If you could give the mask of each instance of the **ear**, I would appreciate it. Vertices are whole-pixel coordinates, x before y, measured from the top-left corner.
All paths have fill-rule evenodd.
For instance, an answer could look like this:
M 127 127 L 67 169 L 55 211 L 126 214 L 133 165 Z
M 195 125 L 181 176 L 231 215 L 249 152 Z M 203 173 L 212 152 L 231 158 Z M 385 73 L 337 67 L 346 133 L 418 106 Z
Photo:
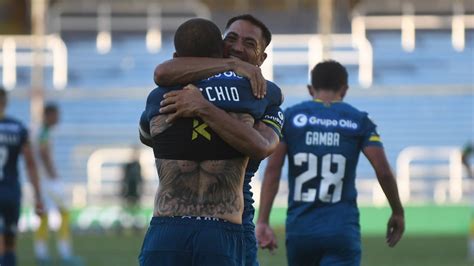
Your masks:
M 347 85 L 345 85 L 341 88 L 340 97 L 341 95 L 341 100 L 344 98 L 349 88 Z
M 310 95 L 314 98 L 315 94 L 315 91 L 312 85 L 307 85 L 307 88 Z
M 258 66 L 260 67 L 264 62 L 267 57 L 267 55 L 264 51 L 264 54 L 263 52 L 260 58 L 260 62 Z
M 175 51 L 173 54 L 173 58 L 175 58 L 179 57 L 177 53 Z

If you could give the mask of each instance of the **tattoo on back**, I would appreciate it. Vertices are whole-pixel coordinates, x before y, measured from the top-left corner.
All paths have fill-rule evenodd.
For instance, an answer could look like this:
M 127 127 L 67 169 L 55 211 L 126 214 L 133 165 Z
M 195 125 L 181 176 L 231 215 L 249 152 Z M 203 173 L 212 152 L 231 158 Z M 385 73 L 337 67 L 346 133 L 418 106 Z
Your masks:
M 160 185 L 155 200 L 155 213 L 162 215 L 202 215 L 211 216 L 236 213 L 242 208 L 241 198 L 242 186 L 241 182 L 247 161 L 246 157 L 237 159 L 197 162 L 193 161 L 175 160 L 156 159 L 156 164 L 160 181 Z
M 244 171 L 248 161 L 248 157 L 227 160 L 197 161 L 156 159 L 156 165 L 160 182 L 159 188 L 155 198 L 155 215 L 168 216 L 181 215 L 204 216 L 214 216 L 239 213 L 243 207 L 243 198 L 242 191 Z M 160 115 L 152 118 L 150 122 L 150 126 L 151 136 L 155 136 L 161 133 L 171 125 L 165 122 L 167 115 Z M 249 125 L 253 125 L 254 121 L 253 117 L 248 114 L 228 113 L 232 116 Z

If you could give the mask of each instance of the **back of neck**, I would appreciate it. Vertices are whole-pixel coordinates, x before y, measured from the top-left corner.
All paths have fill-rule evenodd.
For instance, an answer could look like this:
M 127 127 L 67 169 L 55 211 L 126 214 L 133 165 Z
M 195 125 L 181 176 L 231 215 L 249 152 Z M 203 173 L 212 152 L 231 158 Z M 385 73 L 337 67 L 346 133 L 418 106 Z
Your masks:
M 321 101 L 325 103 L 329 103 L 337 101 L 341 101 L 342 99 L 338 93 L 332 91 L 328 91 L 320 90 L 314 95 L 314 100 L 319 101 Z

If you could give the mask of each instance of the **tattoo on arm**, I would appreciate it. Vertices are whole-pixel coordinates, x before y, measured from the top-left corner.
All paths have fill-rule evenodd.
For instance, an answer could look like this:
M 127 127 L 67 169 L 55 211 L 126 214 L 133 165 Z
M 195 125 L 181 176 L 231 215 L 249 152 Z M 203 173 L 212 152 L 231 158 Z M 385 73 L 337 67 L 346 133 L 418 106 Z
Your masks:
M 150 133 L 152 137 L 153 137 L 161 133 L 171 126 L 171 124 L 165 122 L 168 116 L 169 115 L 157 115 L 152 118 L 150 122 Z

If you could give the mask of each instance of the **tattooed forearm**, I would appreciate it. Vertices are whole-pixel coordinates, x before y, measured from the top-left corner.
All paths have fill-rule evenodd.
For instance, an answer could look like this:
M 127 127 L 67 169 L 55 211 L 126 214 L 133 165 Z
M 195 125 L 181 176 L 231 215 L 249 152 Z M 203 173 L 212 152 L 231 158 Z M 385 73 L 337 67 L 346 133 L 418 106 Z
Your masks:
M 171 124 L 167 123 L 166 122 L 166 117 L 167 119 L 168 115 L 159 115 L 153 117 L 150 122 L 150 133 L 152 137 L 153 137 L 161 133 L 171 126 Z
M 242 209 L 242 181 L 247 159 L 239 158 L 240 159 L 198 162 L 177 160 L 156 160 L 157 167 L 160 180 L 160 186 L 155 201 L 155 214 L 162 215 L 198 215 L 212 216 L 236 213 Z

